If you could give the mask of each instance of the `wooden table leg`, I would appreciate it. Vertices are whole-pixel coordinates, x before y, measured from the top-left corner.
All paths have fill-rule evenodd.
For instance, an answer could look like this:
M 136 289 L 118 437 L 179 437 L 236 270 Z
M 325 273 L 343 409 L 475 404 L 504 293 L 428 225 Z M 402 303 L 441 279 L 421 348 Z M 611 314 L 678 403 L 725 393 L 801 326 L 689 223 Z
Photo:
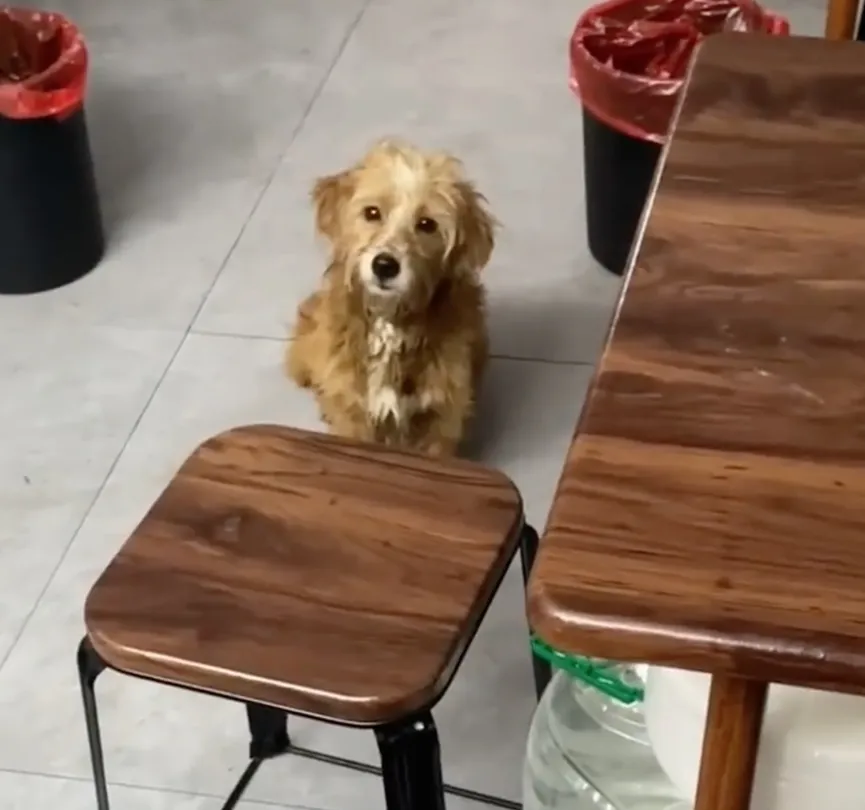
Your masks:
M 858 13 L 859 0 L 829 0 L 828 4 L 825 31 L 825 38 L 832 40 L 852 40 L 855 36 L 855 29 Z
M 748 810 L 749 806 L 761 731 L 769 685 L 763 682 L 747 680 L 732 676 L 715 674 L 712 679 L 696 801 L 694 810 Z

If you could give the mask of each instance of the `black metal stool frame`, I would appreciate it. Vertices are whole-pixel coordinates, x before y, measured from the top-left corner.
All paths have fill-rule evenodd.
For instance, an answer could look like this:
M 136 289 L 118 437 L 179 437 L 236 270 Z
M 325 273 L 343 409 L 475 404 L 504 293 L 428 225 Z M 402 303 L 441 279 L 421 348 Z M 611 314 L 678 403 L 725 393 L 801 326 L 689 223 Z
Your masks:
M 250 736 L 249 763 L 221 809 L 234 809 L 262 763 L 276 756 L 289 753 L 325 763 L 383 777 L 387 810 L 445 810 L 445 793 L 510 810 L 520 810 L 520 803 L 444 783 L 441 768 L 439 740 L 431 712 L 434 705 L 396 723 L 373 727 L 383 765 L 379 767 L 294 745 L 288 736 L 287 721 L 290 713 L 277 707 L 245 702 Z M 109 667 L 85 636 L 79 646 L 77 659 L 97 801 L 97 810 L 110 810 L 108 790 L 95 693 L 95 680 Z M 520 535 L 519 549 L 523 578 L 526 583 L 538 549 L 538 533 L 528 524 L 524 522 Z M 552 673 L 548 664 L 532 655 L 536 694 L 539 699 Z M 208 694 L 212 692 L 166 681 L 157 681 L 173 687 Z M 329 718 L 303 715 L 333 725 L 349 725 Z M 497 593 L 509 565 L 505 567 L 493 592 Z M 117 670 L 129 676 L 145 680 L 157 680 Z M 461 659 L 454 668 L 454 676 L 461 665 Z M 471 645 L 471 638 L 463 653 L 463 657 Z

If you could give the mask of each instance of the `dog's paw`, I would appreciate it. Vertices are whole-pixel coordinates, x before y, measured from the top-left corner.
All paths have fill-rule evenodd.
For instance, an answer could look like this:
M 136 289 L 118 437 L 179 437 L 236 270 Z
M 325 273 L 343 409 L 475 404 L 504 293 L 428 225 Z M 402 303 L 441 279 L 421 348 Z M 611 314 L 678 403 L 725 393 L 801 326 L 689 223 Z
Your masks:
M 313 379 L 308 364 L 302 361 L 294 345 L 292 345 L 289 349 L 285 358 L 285 373 L 298 387 L 306 389 L 313 387 Z
M 294 382 L 301 388 L 306 389 L 311 389 L 313 386 L 312 376 L 305 372 L 299 372 L 297 373 L 289 373 Z

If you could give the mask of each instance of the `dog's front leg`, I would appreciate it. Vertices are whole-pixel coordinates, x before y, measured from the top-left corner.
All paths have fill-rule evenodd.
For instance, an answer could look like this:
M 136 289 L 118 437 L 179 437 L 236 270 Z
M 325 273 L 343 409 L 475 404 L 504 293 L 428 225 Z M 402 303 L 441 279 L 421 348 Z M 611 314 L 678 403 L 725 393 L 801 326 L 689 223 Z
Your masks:
M 357 441 L 369 443 L 375 441 L 375 432 L 366 412 L 361 407 L 354 403 L 348 403 L 341 399 L 335 400 L 323 396 L 319 401 L 322 420 L 328 427 L 332 434 Z
M 356 419 L 344 414 L 332 420 L 326 420 L 330 428 L 331 433 L 338 436 L 360 442 L 371 443 L 375 442 L 375 433 L 374 429 L 366 420 Z
M 316 365 L 327 350 L 326 336 L 319 328 L 319 311 L 323 299 L 321 292 L 316 292 L 308 297 L 299 307 L 296 321 L 286 353 L 285 366 L 288 376 L 301 388 L 314 388 L 316 382 L 314 372 Z
M 450 422 L 431 413 L 432 417 L 429 422 L 429 426 L 423 434 L 417 438 L 413 444 L 412 449 L 423 454 L 435 457 L 451 457 L 456 455 L 462 437 L 463 427 L 463 422 Z
M 464 436 L 467 423 L 472 415 L 474 403 L 474 391 L 471 363 L 467 361 L 464 366 L 449 366 L 444 373 L 437 369 L 423 380 L 420 398 L 425 407 L 412 419 L 411 442 L 412 449 L 431 456 L 446 457 L 455 455 Z

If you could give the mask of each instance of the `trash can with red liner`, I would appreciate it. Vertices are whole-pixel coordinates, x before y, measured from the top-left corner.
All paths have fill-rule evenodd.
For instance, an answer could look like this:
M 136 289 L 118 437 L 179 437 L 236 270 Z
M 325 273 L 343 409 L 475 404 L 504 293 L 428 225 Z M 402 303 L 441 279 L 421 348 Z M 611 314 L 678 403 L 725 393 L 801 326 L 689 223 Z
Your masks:
M 89 57 L 78 29 L 60 14 L 0 7 L 0 294 L 24 294 L 50 290 L 80 278 L 96 266 L 104 253 L 104 234 L 83 105 Z
M 694 49 L 705 36 L 728 30 L 784 36 L 790 32 L 787 20 L 763 10 L 751 0 L 609 0 L 588 10 L 579 20 L 570 42 L 570 84 L 582 102 L 583 120 L 586 208 L 589 249 L 596 260 L 612 273 L 622 274 L 627 267 L 630 251 L 668 130 Z

